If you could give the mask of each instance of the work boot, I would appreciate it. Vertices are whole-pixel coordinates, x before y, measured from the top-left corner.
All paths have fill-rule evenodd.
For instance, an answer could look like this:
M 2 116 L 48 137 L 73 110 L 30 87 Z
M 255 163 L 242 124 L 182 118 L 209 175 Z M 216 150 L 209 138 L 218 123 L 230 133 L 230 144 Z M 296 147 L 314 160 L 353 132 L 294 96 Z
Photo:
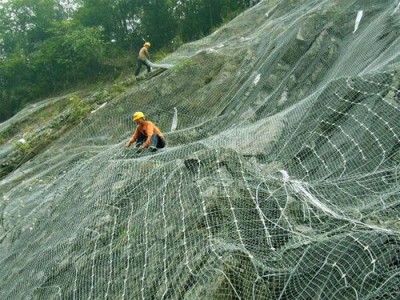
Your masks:
M 153 146 L 150 146 L 149 149 L 152 153 L 153 152 L 157 151 L 157 147 Z

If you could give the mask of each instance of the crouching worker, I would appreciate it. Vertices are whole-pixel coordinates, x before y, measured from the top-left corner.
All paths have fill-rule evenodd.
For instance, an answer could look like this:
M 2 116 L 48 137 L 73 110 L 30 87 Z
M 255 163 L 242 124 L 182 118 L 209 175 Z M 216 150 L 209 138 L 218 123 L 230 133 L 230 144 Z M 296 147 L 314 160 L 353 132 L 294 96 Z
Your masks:
M 145 148 L 149 148 L 149 150 L 153 152 L 160 148 L 164 148 L 166 143 L 165 139 L 158 127 L 154 123 L 150 121 L 146 121 L 143 112 L 135 112 L 133 115 L 133 121 L 137 123 L 136 129 L 133 135 L 127 143 L 125 147 L 129 147 L 136 142 L 135 146 L 141 151 Z

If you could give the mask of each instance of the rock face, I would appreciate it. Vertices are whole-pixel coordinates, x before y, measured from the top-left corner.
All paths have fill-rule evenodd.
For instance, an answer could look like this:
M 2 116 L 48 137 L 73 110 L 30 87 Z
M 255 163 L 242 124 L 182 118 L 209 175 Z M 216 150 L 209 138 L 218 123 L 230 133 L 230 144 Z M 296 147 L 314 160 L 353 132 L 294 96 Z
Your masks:
M 186 45 L 164 60 L 175 67 L 130 89 L 55 142 L 45 151 L 3 178 L 0 183 L 0 299 L 375 299 L 400 299 L 400 75 L 399 70 L 400 30 L 398 1 L 334 0 L 262 1 L 213 34 L 199 41 Z M 134 150 L 123 147 L 134 129 L 129 116 L 137 110 L 143 111 L 164 131 L 168 142 L 168 147 L 155 153 L 136 154 Z M 168 133 L 175 111 L 178 117 L 177 129 Z

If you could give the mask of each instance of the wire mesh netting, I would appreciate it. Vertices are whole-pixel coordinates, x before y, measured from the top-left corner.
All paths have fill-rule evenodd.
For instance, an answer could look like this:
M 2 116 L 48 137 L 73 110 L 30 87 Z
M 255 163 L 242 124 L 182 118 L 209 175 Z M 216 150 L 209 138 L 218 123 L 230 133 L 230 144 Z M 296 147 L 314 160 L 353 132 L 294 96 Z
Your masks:
M 399 1 L 285 1 L 261 1 L 261 2 L 206 38 L 183 46 L 162 63 L 175 65 L 158 76 L 142 82 L 92 115 L 51 145 L 47 150 L 2 179 L 0 207 L 0 299 L 282 299 L 400 299 L 400 142 Z M 168 146 L 153 153 L 136 153 L 135 149 L 123 147 L 135 128 L 130 119 L 133 111 L 143 111 L 165 134 Z

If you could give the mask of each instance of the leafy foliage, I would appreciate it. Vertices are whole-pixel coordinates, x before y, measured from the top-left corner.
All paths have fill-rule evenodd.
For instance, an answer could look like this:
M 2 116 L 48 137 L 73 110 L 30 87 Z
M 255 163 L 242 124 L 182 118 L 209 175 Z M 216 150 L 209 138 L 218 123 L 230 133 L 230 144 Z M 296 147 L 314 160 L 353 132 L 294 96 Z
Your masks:
M 10 117 L 25 104 L 63 90 L 83 81 L 93 81 L 101 79 L 118 70 L 115 66 L 110 73 L 108 64 L 115 59 L 116 55 L 129 51 L 130 55 L 137 52 L 144 40 L 150 40 L 153 46 L 152 50 L 163 54 L 153 56 L 153 58 L 162 56 L 178 47 L 183 43 L 200 37 L 207 34 L 217 26 L 246 8 L 245 0 L 83 0 L 76 1 L 77 7 L 72 14 L 57 0 L 11 0 L 0 5 L 0 122 Z
M 0 118 L 4 119 L 9 115 L 20 109 L 22 105 L 36 98 L 56 92 L 91 76 L 95 77 L 102 67 L 102 62 L 106 48 L 102 38 L 102 32 L 97 28 L 86 28 L 79 26 L 75 26 L 67 22 L 60 22 L 57 28 L 53 29 L 52 36 L 41 43 L 36 50 L 26 55 L 19 53 L 13 53 L 6 58 L 0 61 L 0 75 L 2 79 L 1 84 L 3 88 L 0 97 L 3 109 Z

